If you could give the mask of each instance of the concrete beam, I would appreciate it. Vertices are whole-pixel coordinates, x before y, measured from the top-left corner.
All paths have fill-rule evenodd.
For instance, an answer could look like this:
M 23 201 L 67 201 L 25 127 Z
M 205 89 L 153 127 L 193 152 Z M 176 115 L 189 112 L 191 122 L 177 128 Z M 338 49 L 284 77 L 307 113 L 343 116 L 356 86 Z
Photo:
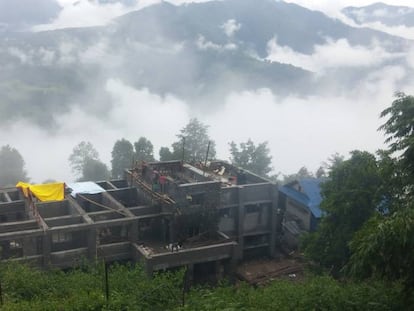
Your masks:
M 116 210 L 122 212 L 123 215 L 124 213 L 124 216 L 135 217 L 135 215 L 128 209 L 118 201 L 112 196 L 108 193 L 106 192 L 102 194 L 116 207 Z
M 193 248 L 180 250 L 177 252 L 168 252 L 160 254 L 153 254 L 149 256 L 145 254 L 143 250 L 141 251 L 152 268 L 153 270 L 157 270 L 197 263 L 221 260 L 227 258 L 231 258 L 233 252 L 233 248 L 237 246 L 237 243 L 233 241 L 230 242 L 222 243 L 199 247 L 195 247 Z
M 1 233 L 12 232 L 16 232 L 23 230 L 38 229 L 38 225 L 36 221 L 34 220 L 25 220 L 23 221 L 12 222 L 2 223 L 0 226 L 0 235 Z
M 17 212 L 24 212 L 25 210 L 25 202 L 22 200 L 18 200 L 20 201 L 15 201 L 4 203 L 0 203 L 0 214 L 9 214 L 13 213 L 14 214 Z
M 46 233 L 41 229 L 34 229 L 32 230 L 26 230 L 10 232 L 2 233 L 0 235 L 0 241 L 9 240 L 21 239 L 27 237 L 31 237 L 42 236 Z
M 92 219 L 88 216 L 84 209 L 80 206 L 74 198 L 70 196 L 67 197 L 70 206 L 72 206 L 83 218 L 85 222 L 89 224 L 93 224 L 94 223 Z
M 74 215 L 69 215 L 65 216 L 49 218 L 45 218 L 44 220 L 49 227 L 55 227 L 68 225 L 75 224 L 80 224 L 84 223 L 83 220 L 82 216 L 80 215 L 72 216 Z

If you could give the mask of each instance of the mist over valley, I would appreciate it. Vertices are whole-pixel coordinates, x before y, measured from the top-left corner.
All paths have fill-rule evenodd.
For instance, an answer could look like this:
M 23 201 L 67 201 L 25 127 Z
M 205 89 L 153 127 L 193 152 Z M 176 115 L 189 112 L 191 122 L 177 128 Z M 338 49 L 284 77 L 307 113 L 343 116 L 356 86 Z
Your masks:
M 12 15 L 3 12 L 13 9 L 14 2 L 8 1 L 0 10 L 0 68 L 0 146 L 8 144 L 19 150 L 25 161 L 29 176 L 36 182 L 52 179 L 67 181 L 74 179 L 69 167 L 68 158 L 74 146 L 81 141 L 89 141 L 96 147 L 103 162 L 110 166 L 111 151 L 116 140 L 123 138 L 133 141 L 144 135 L 153 143 L 156 156 L 160 147 L 172 145 L 181 129 L 194 117 L 209 125 L 209 136 L 216 141 L 217 158 L 229 159 L 229 141 L 242 142 L 250 139 L 258 143 L 267 141 L 272 155 L 274 172 L 293 173 L 305 166 L 314 171 L 334 152 L 346 155 L 353 149 L 373 151 L 383 146 L 383 135 L 375 130 L 382 124 L 379 113 L 390 104 L 396 91 L 413 92 L 414 47 L 411 35 L 413 26 L 405 17 L 411 14 L 409 7 L 384 5 L 362 9 L 340 7 L 334 15 L 294 3 L 269 0 L 233 0 L 190 3 L 131 1 L 81 1 L 77 4 L 66 1 L 40 1 L 45 9 Z M 82 25 L 82 18 L 73 21 L 73 28 L 68 24 L 70 13 L 80 9 L 97 14 Z

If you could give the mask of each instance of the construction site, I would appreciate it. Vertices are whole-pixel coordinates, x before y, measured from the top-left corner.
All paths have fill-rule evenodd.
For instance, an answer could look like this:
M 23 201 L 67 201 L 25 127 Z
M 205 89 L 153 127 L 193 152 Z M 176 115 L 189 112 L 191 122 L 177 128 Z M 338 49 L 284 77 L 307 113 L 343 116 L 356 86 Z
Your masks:
M 102 260 L 106 262 L 123 261 L 141 262 L 149 276 L 155 271 L 172 269 L 185 266 L 191 278 L 203 277 L 217 279 L 235 275 L 239 263 L 252 258 L 273 258 L 277 256 L 282 227 L 283 212 L 278 206 L 278 187 L 272 182 L 222 161 L 213 161 L 206 164 L 192 165 L 178 161 L 140 163 L 125 171 L 124 179 L 95 182 L 62 183 L 39 185 L 19 184 L 12 188 L 0 189 L 0 237 L 1 259 L 28 263 L 45 268 L 69 268 L 80 264 L 85 260 L 91 261 Z M 42 197 L 42 193 L 52 192 L 53 196 Z M 288 267 L 287 272 L 294 271 Z

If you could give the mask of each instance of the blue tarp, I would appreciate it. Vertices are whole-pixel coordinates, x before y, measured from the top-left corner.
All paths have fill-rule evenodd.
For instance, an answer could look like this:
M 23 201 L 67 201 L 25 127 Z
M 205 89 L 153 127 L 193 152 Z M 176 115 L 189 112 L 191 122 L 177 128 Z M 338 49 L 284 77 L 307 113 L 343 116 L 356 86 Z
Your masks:
M 301 192 L 290 186 L 292 183 L 279 188 L 279 192 L 280 191 L 289 197 L 309 208 L 314 217 L 319 218 L 322 216 L 322 212 L 319 207 L 322 200 L 320 192 L 320 184 L 326 179 L 308 178 L 298 179 L 299 184 L 303 191 Z

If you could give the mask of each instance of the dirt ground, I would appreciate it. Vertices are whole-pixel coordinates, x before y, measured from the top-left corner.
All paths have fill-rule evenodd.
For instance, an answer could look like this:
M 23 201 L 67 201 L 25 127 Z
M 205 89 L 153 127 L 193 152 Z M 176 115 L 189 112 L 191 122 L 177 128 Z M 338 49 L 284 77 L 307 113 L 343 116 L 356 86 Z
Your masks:
M 299 260 L 292 258 L 270 259 L 262 258 L 264 259 L 260 259 L 247 261 L 239 265 L 237 269 L 237 274 L 238 278 L 249 283 L 249 284 L 259 286 L 264 285 L 273 280 L 280 278 L 287 278 L 293 281 L 299 280 L 303 278 L 304 265 Z

